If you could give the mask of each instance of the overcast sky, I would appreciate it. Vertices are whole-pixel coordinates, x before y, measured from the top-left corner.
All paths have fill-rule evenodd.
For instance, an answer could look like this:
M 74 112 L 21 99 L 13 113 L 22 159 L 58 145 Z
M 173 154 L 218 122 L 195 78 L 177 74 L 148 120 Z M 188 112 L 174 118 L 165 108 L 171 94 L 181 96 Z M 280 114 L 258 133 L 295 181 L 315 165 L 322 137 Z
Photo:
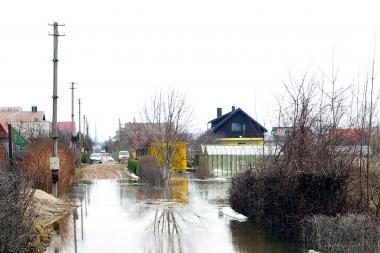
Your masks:
M 83 101 L 83 111 L 90 120 L 92 137 L 96 121 L 99 140 L 113 136 L 118 126 L 118 117 L 124 123 L 139 118 L 139 114 L 146 100 L 156 91 L 170 86 L 186 93 L 189 102 L 194 109 L 194 123 L 199 130 L 205 129 L 208 121 L 216 116 L 216 107 L 223 107 L 223 112 L 227 112 L 234 105 L 248 112 L 269 129 L 274 122 L 276 105 L 275 97 L 281 94 L 282 83 L 288 79 L 290 73 L 296 77 L 313 68 L 329 72 L 333 61 L 338 71 L 341 84 L 346 85 L 357 75 L 366 71 L 373 56 L 374 36 L 379 44 L 380 24 L 380 4 L 375 1 L 303 1 L 253 1 L 195 0 L 189 1 L 171 0 L 110 0 L 20 1 L 3 1 L 0 5 L 0 106 L 22 106 L 27 111 L 33 105 L 46 112 L 47 119 L 51 119 L 52 93 L 52 38 L 47 33 L 52 30 L 47 24 L 56 21 L 67 25 L 59 30 L 67 36 L 59 38 L 59 121 L 70 120 L 70 98 L 69 81 L 77 82 L 76 98 L 81 97 Z

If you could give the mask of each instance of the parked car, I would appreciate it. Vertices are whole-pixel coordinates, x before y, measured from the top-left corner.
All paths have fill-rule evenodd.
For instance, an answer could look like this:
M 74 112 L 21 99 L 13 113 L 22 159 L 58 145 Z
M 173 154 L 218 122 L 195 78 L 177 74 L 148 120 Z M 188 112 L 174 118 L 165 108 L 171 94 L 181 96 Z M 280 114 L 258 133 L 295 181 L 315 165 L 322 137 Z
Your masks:
M 128 151 L 120 151 L 118 156 L 118 160 L 119 162 L 126 161 L 128 160 L 130 156 Z
M 90 161 L 92 164 L 95 163 L 102 163 L 102 157 L 100 153 L 92 153 L 90 156 Z

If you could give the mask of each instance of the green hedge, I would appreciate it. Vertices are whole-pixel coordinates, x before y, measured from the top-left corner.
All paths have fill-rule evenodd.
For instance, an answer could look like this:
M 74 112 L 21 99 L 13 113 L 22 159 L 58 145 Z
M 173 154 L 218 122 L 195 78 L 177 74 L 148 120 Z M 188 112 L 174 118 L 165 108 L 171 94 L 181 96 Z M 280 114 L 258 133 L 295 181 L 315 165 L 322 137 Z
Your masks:
M 82 152 L 81 159 L 81 163 L 90 163 L 90 154 L 83 154 Z
M 131 158 L 129 159 L 128 160 L 128 170 L 133 173 L 136 174 L 137 168 L 137 166 L 138 160 L 136 160 Z

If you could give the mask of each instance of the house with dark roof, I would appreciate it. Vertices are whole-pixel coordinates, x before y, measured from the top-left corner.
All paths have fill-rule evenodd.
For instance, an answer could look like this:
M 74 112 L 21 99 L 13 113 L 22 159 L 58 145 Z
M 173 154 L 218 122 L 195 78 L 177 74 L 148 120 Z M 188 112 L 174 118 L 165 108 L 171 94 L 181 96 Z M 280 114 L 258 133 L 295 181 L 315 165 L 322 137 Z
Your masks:
M 209 131 L 217 136 L 216 143 L 206 143 L 201 145 L 202 155 L 200 159 L 204 167 L 214 176 L 230 177 L 242 170 L 250 168 L 255 168 L 261 166 L 262 157 L 272 152 L 264 146 L 264 135 L 268 130 L 240 108 L 232 106 L 232 110 L 224 114 L 221 108 L 217 108 L 217 117 L 209 122 L 210 127 Z
M 211 127 L 210 131 L 216 135 L 221 137 L 220 139 L 221 143 L 228 144 L 262 144 L 263 142 L 264 135 L 268 130 L 240 108 L 235 109 L 235 106 L 232 106 L 232 110 L 225 114 L 222 113 L 222 108 L 217 108 L 217 117 L 209 122 Z

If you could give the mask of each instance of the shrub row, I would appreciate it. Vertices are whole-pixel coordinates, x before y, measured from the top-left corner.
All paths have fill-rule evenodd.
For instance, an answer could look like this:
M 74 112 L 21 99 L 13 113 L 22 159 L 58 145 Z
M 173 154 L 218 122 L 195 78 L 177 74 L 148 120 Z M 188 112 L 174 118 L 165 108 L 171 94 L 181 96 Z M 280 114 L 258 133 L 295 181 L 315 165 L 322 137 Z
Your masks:
M 81 163 L 85 163 L 90 164 L 91 162 L 90 158 L 90 154 L 82 153 L 81 156 Z
M 290 176 L 278 173 L 262 172 L 248 170 L 233 178 L 229 191 L 229 198 L 231 206 L 233 209 L 247 216 L 252 220 L 285 236 L 295 236 L 298 231 L 299 225 L 306 215 L 315 214 L 335 215 L 344 211 L 347 197 L 345 193 L 345 188 L 347 179 L 347 175 L 338 175 L 334 173 L 326 174 L 303 173 L 295 174 Z
M 130 158 L 129 160 L 128 158 L 128 170 L 132 173 L 136 174 L 137 172 L 137 168 L 138 160 Z
M 318 250 L 332 252 L 379 252 L 380 249 L 379 244 L 380 239 L 379 222 L 368 215 L 364 214 L 348 214 L 346 215 L 337 215 L 336 217 L 332 217 L 323 215 L 314 215 L 306 218 L 302 223 L 302 236 L 307 246 Z

